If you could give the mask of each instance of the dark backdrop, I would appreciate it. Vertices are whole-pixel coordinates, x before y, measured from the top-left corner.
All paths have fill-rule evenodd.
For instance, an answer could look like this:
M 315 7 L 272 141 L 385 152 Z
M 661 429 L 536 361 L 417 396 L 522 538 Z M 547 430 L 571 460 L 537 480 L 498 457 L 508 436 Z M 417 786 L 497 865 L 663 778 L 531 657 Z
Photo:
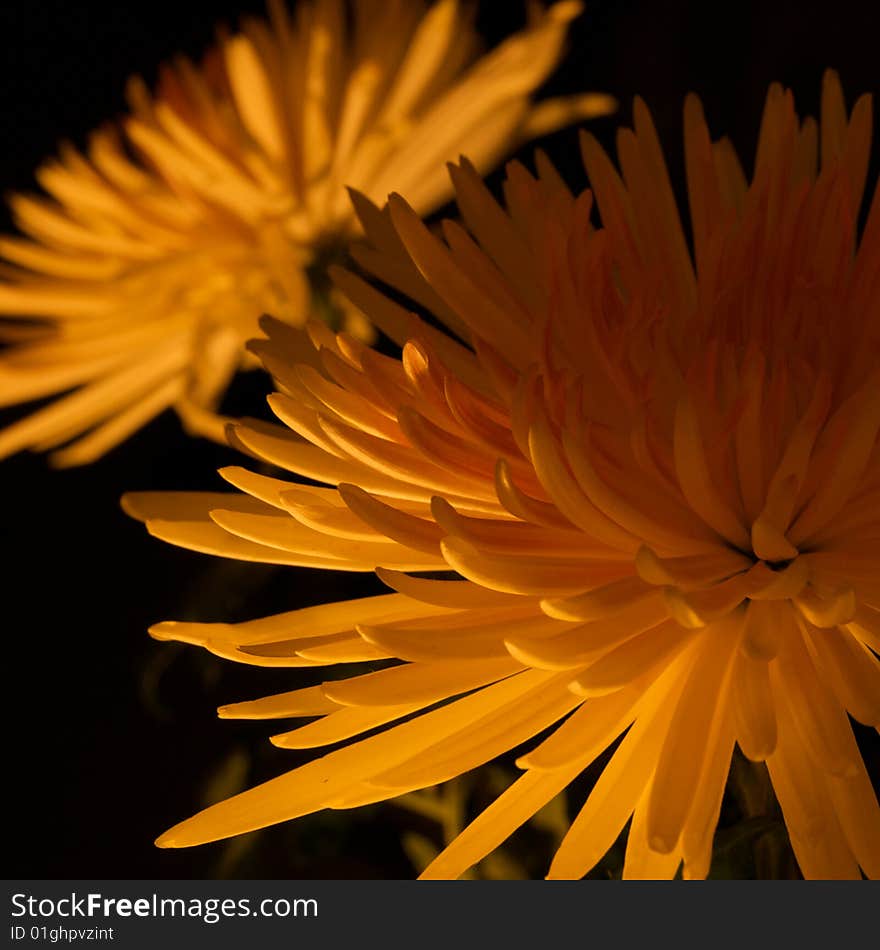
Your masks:
M 274 775 L 298 760 L 264 742 L 272 724 L 218 722 L 215 705 L 296 686 L 291 674 L 235 667 L 191 649 L 151 642 L 145 628 L 159 619 L 237 619 L 380 589 L 370 577 L 351 580 L 313 572 L 230 564 L 162 545 L 121 514 L 116 500 L 125 489 L 221 487 L 213 469 L 237 460 L 231 450 L 186 439 L 168 413 L 99 463 L 83 469 L 53 473 L 39 456 L 21 455 L 0 464 L 2 489 L 3 623 L 7 707 L 5 877 L 154 878 L 223 876 L 408 877 L 414 872 L 400 845 L 401 811 L 384 805 L 344 817 L 318 815 L 243 841 L 178 852 L 159 851 L 150 844 L 156 834 L 230 788 Z M 672 162 L 673 178 L 681 186 L 681 104 L 690 89 L 701 94 L 714 134 L 728 133 L 748 165 L 753 151 L 766 86 L 777 79 L 794 88 L 800 111 L 817 112 L 822 69 L 830 65 L 840 70 L 848 96 L 878 89 L 877 44 L 880 5 L 857 2 L 646 2 L 595 0 L 573 31 L 570 57 L 547 88 L 555 93 L 588 88 L 610 91 L 621 100 L 621 119 L 629 121 L 631 96 L 638 91 L 649 103 Z M 81 144 L 90 128 L 122 111 L 124 79 L 136 71 L 152 82 L 158 62 L 181 50 L 196 55 L 210 43 L 214 23 L 263 9 L 254 1 L 116 3 L 4 0 L 0 9 L 0 185 L 5 191 L 31 188 L 33 168 L 65 137 Z M 487 37 L 496 39 L 522 21 L 521 3 L 485 2 L 480 22 Z M 583 184 L 573 131 L 564 131 L 543 143 L 571 181 Z M 265 384 L 247 379 L 232 395 L 231 409 L 259 413 Z M 593 123 L 602 142 L 611 146 L 615 118 Z

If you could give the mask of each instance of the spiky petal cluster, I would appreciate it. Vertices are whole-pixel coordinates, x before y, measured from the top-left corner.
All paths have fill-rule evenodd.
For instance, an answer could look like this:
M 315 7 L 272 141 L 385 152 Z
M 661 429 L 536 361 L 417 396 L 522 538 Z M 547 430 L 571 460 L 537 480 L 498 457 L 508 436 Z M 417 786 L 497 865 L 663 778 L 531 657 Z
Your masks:
M 300 2 L 291 21 L 281 0 L 272 0 L 270 22 L 247 21 L 239 33 L 223 38 L 200 68 L 182 59 L 164 69 L 155 97 L 137 80 L 130 87 L 131 114 L 121 126 L 94 132 L 85 156 L 68 145 L 37 173 L 47 198 L 13 197 L 12 210 L 25 237 L 0 239 L 0 314 L 13 318 L 0 337 L 18 343 L 0 359 L 0 406 L 76 390 L 0 433 L 0 457 L 25 448 L 52 449 L 76 439 L 52 457 L 58 465 L 83 464 L 102 454 L 163 410 L 173 405 L 191 430 L 222 439 L 222 425 L 211 414 L 237 368 L 259 365 L 242 348 L 264 311 L 301 326 L 306 320 L 324 260 L 357 232 L 344 187 L 353 186 L 378 201 L 397 188 L 423 213 L 450 195 L 442 165 L 465 147 L 485 170 L 520 141 L 611 107 L 607 96 L 589 95 L 532 105 L 529 96 L 555 66 L 578 3 L 569 0 L 535 12 L 531 25 L 479 60 L 477 37 L 458 0 L 440 0 L 428 8 L 419 0 L 355 0 L 347 18 L 344 0 Z M 366 332 L 363 316 L 348 307 L 345 319 Z
M 221 709 L 226 717 L 322 717 L 273 738 L 282 747 L 315 747 L 398 723 L 205 811 L 167 832 L 160 845 L 191 845 L 327 808 L 351 807 L 440 783 L 551 730 L 518 760 L 524 773 L 427 868 L 426 876 L 456 876 L 496 846 L 611 746 L 614 752 L 553 860 L 550 877 L 580 877 L 600 859 L 630 819 L 625 877 L 705 877 L 734 744 L 768 769 L 805 877 L 880 876 L 880 811 L 848 718 L 880 726 L 880 374 L 880 192 L 876 192 L 860 240 L 856 228 L 870 146 L 870 100 L 861 98 L 848 118 L 837 78 L 826 76 L 820 122 L 797 119 L 791 94 L 774 85 L 768 96 L 753 179 L 749 184 L 728 141 L 712 143 L 697 99 L 685 102 L 685 149 L 694 256 L 692 260 L 650 115 L 637 100 L 634 127 L 618 134 L 619 172 L 589 135 L 581 143 L 592 190 L 574 197 L 542 157 L 536 179 L 516 164 L 509 169 L 503 210 L 466 164 L 451 170 L 465 227 L 447 221 L 442 241 L 398 198 L 386 216 L 360 203 L 380 276 L 429 309 L 453 332 L 441 333 L 351 273 L 338 273 L 339 286 L 403 349 L 401 360 L 387 359 L 347 336 L 312 326 L 313 351 L 280 324 L 266 324 L 270 340 L 255 345 L 280 388 L 271 405 L 287 429 L 238 427 L 234 441 L 254 456 L 338 488 L 317 488 L 232 468 L 222 474 L 244 494 L 131 496 L 128 507 L 160 538 L 224 556 L 351 570 L 372 570 L 398 593 L 239 624 L 161 624 L 155 636 L 198 643 L 222 656 L 265 666 L 305 666 L 396 658 L 398 666 Z M 412 576 L 437 569 L 458 572 L 456 581 Z M 603 226 L 590 223 L 595 202 Z

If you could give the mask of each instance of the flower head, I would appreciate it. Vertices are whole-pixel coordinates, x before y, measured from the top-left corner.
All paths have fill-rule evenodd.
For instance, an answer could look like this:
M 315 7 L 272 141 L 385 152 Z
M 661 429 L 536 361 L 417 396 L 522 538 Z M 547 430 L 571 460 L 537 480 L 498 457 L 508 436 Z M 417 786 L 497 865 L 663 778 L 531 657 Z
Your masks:
M 11 206 L 24 236 L 1 239 L 0 314 L 13 318 L 0 332 L 15 344 L 0 360 L 0 406 L 76 390 L 0 433 L 0 457 L 25 448 L 48 449 L 76 440 L 52 457 L 59 464 L 81 464 L 99 456 L 164 409 L 174 406 L 190 430 L 222 439 L 223 426 L 213 412 L 237 368 L 259 365 L 243 349 L 263 311 L 301 326 L 310 310 L 323 309 L 362 334 L 369 331 L 362 315 L 325 293 L 324 267 L 358 231 L 345 188 L 350 185 L 379 202 L 397 188 L 423 213 L 441 204 L 450 194 L 442 162 L 455 158 L 465 145 L 479 166 L 488 170 L 511 146 L 580 118 L 609 111 L 610 98 L 595 94 L 531 104 L 530 95 L 556 65 L 568 26 L 580 4 L 566 0 L 545 10 L 535 7 L 531 25 L 482 58 L 476 58 L 478 42 L 467 11 L 456 0 L 375 2 L 355 0 L 348 16 L 343 0 L 300 2 L 291 18 L 281 0 L 272 0 L 269 21 L 248 20 L 239 33 L 224 37 L 199 68 L 183 58 L 164 68 L 154 97 L 138 79 L 129 86 L 130 115 L 120 126 L 94 132 L 85 155 L 68 145 L 37 173 L 48 197 L 15 196 Z
M 837 78 L 829 73 L 823 87 L 821 123 L 797 118 L 791 93 L 771 86 L 750 183 L 726 139 L 713 144 L 696 97 L 685 103 L 685 148 L 693 259 L 648 110 L 636 100 L 634 129 L 618 134 L 619 171 L 589 135 L 581 143 L 592 190 L 574 197 L 542 156 L 534 178 L 516 163 L 509 168 L 502 209 L 466 163 L 451 170 L 465 227 L 446 221 L 442 241 L 397 197 L 386 215 L 360 201 L 364 227 L 385 266 L 380 273 L 450 329 L 417 317 L 353 273 L 337 272 L 339 287 L 403 348 L 400 361 L 380 355 L 347 335 L 311 324 L 312 352 L 283 324 L 266 322 L 267 340 L 254 345 L 278 383 L 270 405 L 288 429 L 237 426 L 232 439 L 251 455 L 337 488 L 312 487 L 235 468 L 222 473 L 242 494 L 129 496 L 127 505 L 159 538 L 223 556 L 349 570 L 372 570 L 396 593 L 237 624 L 159 624 L 155 636 L 201 644 L 218 655 L 257 665 L 285 667 L 397 659 L 386 669 L 223 708 L 221 716 L 252 718 L 320 716 L 273 739 L 278 746 L 311 749 L 397 723 L 203 812 L 165 833 L 159 844 L 183 847 L 328 808 L 352 807 L 441 783 L 551 730 L 517 760 L 524 773 L 425 870 L 426 876 L 456 876 L 495 847 L 610 747 L 614 752 L 552 861 L 550 877 L 580 877 L 595 865 L 630 820 L 625 877 L 705 877 L 734 744 L 753 760 L 766 762 L 804 877 L 880 876 L 880 810 L 847 717 L 880 725 L 880 559 L 877 550 L 880 491 L 880 191 L 876 191 L 860 240 L 856 229 L 870 147 L 870 99 L 862 97 L 848 117 Z M 457 572 L 453 581 L 417 576 L 437 570 Z

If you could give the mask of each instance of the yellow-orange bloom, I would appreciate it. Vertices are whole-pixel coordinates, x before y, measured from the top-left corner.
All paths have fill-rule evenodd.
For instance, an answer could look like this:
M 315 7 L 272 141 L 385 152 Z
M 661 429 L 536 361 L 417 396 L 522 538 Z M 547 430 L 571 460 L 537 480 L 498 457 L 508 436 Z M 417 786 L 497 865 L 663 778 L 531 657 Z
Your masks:
M 446 781 L 553 727 L 549 735 L 517 760 L 524 773 L 425 870 L 426 877 L 456 876 L 487 854 L 624 735 L 555 856 L 550 877 L 581 877 L 600 859 L 630 819 L 624 877 L 705 877 L 734 743 L 752 760 L 766 761 L 804 877 L 880 877 L 880 809 L 847 717 L 880 726 L 880 440 L 880 189 L 876 191 L 860 241 L 855 230 L 870 151 L 870 99 L 861 98 L 848 118 L 837 77 L 829 73 L 823 86 L 821 122 L 797 119 L 791 94 L 775 85 L 769 91 L 751 184 L 726 139 L 712 144 L 697 98 L 684 104 L 686 165 L 694 257 L 692 261 L 651 117 L 637 99 L 634 128 L 618 135 L 619 172 L 589 135 L 581 143 L 592 190 L 574 197 L 543 157 L 534 178 L 519 165 L 510 166 L 502 210 L 467 164 L 451 170 L 465 227 L 447 221 L 441 241 L 396 197 L 387 216 L 361 201 L 363 223 L 389 279 L 456 334 L 442 333 L 349 272 L 336 275 L 340 288 L 404 349 L 400 361 L 380 355 L 350 337 L 313 324 L 311 354 L 291 329 L 267 321 L 268 340 L 255 345 L 281 390 L 270 404 L 287 428 L 239 426 L 233 441 L 256 457 L 338 488 L 317 488 L 234 468 L 221 473 L 244 494 L 133 494 L 126 504 L 157 536 L 190 548 L 242 559 L 376 572 L 396 593 L 237 624 L 159 624 L 154 636 L 199 644 L 221 656 L 273 668 L 398 658 L 398 666 L 221 709 L 226 718 L 322 717 L 272 738 L 282 748 L 316 748 L 407 719 L 196 815 L 163 835 L 160 845 L 190 846 L 330 807 L 351 807 Z M 455 581 L 412 576 L 437 570 L 458 572 Z M 590 224 L 595 202 L 603 227 Z
M 222 439 L 222 425 L 213 413 L 237 368 L 259 365 L 243 349 L 263 311 L 300 326 L 324 286 L 324 265 L 357 233 L 345 186 L 384 202 L 392 189 L 400 191 L 423 213 L 439 205 L 451 194 L 442 164 L 465 150 L 486 170 L 513 146 L 576 119 L 609 111 L 610 98 L 595 94 L 531 104 L 530 95 L 555 66 L 579 3 L 567 0 L 545 10 L 535 7 L 531 25 L 479 60 L 469 13 L 455 0 L 355 1 L 347 18 L 344 0 L 301 2 L 291 21 L 281 0 L 273 0 L 269 22 L 247 21 L 239 33 L 222 39 L 200 69 L 183 59 L 165 68 L 154 97 L 135 79 L 128 90 L 132 113 L 120 127 L 95 131 L 85 155 L 68 145 L 36 175 L 48 197 L 15 196 L 11 205 L 24 238 L 0 238 L 0 314 L 14 318 L 0 336 L 18 343 L 0 359 L 0 405 L 12 405 L 76 388 L 75 392 L 0 432 L 0 457 L 25 448 L 44 450 L 77 440 L 52 456 L 60 466 L 92 461 L 163 410 L 173 405 L 191 430 Z M 365 331 L 363 316 L 348 307 L 346 320 Z

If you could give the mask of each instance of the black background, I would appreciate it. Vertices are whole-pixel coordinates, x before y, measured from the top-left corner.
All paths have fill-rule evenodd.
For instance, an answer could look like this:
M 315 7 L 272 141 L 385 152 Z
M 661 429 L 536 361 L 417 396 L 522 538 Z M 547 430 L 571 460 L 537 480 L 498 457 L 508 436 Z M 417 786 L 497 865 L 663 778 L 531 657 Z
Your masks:
M 410 877 L 414 870 L 400 847 L 400 811 L 381 805 L 341 820 L 319 815 L 254 837 L 236 851 L 223 843 L 181 852 L 158 851 L 152 837 L 217 795 L 236 778 L 254 782 L 298 763 L 297 753 L 282 753 L 264 742 L 272 724 L 217 722 L 214 706 L 300 685 L 288 674 L 235 667 L 186 648 L 151 642 L 145 628 L 159 619 L 229 620 L 380 590 L 372 577 L 349 579 L 313 572 L 226 564 L 153 541 L 121 512 L 116 501 L 125 489 L 219 489 L 216 467 L 239 461 L 231 450 L 187 439 L 169 412 L 100 462 L 83 469 L 53 472 L 40 456 L 22 455 L 0 463 L 2 491 L 2 630 L 7 703 L 4 766 L 6 878 L 367 877 Z M 800 112 L 817 114 L 822 70 L 838 68 L 850 103 L 862 91 L 877 92 L 880 5 L 841 0 L 835 3 L 761 2 L 594 2 L 572 31 L 571 54 L 545 90 L 558 93 L 588 88 L 611 92 L 622 102 L 619 117 L 592 124 L 608 147 L 617 121 L 629 121 L 632 94 L 641 93 L 653 111 L 677 187 L 681 185 L 681 105 L 688 90 L 701 94 L 713 134 L 728 133 L 749 168 L 767 84 L 777 79 L 794 89 Z M 154 80 L 157 63 L 180 51 L 196 56 L 210 44 L 215 23 L 262 10 L 261 3 L 235 1 L 115 3 L 4 0 L 0 5 L 0 186 L 6 191 L 33 187 L 33 170 L 66 137 L 82 145 L 89 129 L 124 111 L 123 84 L 132 72 Z M 493 42 L 521 22 L 524 8 L 519 2 L 485 2 L 478 22 Z M 583 185 L 574 132 L 566 130 L 542 143 L 573 184 Z M 255 378 L 236 387 L 229 409 L 255 412 L 266 386 Z M 260 609 L 249 606 L 249 595 L 259 591 Z

